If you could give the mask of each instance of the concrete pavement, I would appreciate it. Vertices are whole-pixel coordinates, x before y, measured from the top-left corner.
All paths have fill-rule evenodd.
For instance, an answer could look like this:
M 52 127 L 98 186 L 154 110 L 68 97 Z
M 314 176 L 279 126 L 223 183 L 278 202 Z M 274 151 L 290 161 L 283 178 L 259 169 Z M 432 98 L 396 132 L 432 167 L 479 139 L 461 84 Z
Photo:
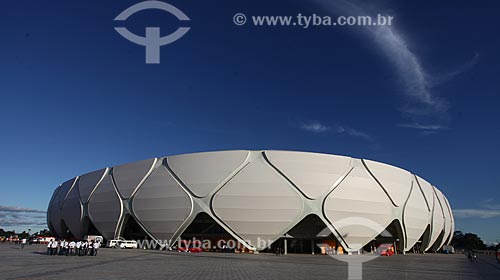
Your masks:
M 128 250 L 101 248 L 97 257 L 61 256 L 45 256 L 46 247 L 42 245 L 26 246 L 24 250 L 12 243 L 0 243 L 0 279 L 142 279 L 260 279 L 348 279 L 347 264 L 329 256 L 319 255 L 296 255 L 276 256 L 267 254 L 198 253 L 200 254 L 129 249 Z M 478 263 L 469 263 L 463 254 L 451 255 L 434 254 L 418 255 L 409 254 L 390 257 L 380 257 L 363 265 L 363 280 L 393 279 L 444 280 L 500 279 L 500 265 L 496 264 L 494 257 L 479 256 Z

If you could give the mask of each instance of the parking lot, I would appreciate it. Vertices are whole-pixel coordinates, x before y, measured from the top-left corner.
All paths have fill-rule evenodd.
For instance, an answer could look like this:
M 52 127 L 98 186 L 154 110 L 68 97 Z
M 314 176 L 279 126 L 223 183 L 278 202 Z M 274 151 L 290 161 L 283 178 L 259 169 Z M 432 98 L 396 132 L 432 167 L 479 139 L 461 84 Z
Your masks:
M 184 253 L 130 249 L 129 250 L 101 248 L 97 256 L 47 256 L 43 245 L 26 246 L 24 250 L 11 243 L 0 243 L 0 279 L 167 279 L 348 279 L 347 264 L 329 256 L 319 255 L 295 255 L 277 256 L 266 254 L 198 253 Z M 363 265 L 363 279 L 437 279 L 441 280 L 454 279 L 500 279 L 500 266 L 493 257 L 479 256 L 478 263 L 469 263 L 464 255 L 459 254 L 453 255 L 432 254 L 420 255 L 407 254 L 388 257 L 379 257 Z

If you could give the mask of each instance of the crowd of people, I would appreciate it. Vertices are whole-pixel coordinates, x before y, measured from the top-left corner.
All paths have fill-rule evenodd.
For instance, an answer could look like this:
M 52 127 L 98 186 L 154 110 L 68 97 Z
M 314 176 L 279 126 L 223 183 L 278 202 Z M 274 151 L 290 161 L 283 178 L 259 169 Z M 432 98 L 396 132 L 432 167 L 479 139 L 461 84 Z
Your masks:
M 62 239 L 58 240 L 50 241 L 47 245 L 47 255 L 54 255 L 77 256 L 97 256 L 97 252 L 101 245 L 100 241 L 94 240 L 86 241 L 88 240 L 76 240 L 78 241 L 72 240 L 70 241 Z

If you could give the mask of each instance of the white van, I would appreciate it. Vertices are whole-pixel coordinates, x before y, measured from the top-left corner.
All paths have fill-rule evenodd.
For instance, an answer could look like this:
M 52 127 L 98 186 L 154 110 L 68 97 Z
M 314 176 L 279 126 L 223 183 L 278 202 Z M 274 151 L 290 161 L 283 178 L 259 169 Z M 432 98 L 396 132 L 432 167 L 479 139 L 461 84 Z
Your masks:
M 107 243 L 107 247 L 111 248 L 115 248 L 119 247 L 119 244 L 124 240 L 117 239 L 115 240 L 109 240 Z
M 137 242 L 134 240 L 124 240 L 119 243 L 119 247 L 122 249 L 137 249 L 138 247 Z
M 85 235 L 83 239 L 89 241 L 96 241 L 101 243 L 102 244 L 104 240 L 103 236 L 97 235 Z
M 134 249 L 138 248 L 137 242 L 134 240 L 114 239 L 116 240 L 109 240 L 107 244 L 107 247 L 112 248 L 119 248 L 123 249 L 134 248 Z

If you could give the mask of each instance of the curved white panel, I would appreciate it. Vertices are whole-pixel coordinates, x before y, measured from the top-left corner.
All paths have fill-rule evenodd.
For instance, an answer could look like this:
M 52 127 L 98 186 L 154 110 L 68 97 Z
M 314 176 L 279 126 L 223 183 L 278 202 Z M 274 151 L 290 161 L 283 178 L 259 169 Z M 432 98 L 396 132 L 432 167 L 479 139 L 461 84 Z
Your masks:
M 52 204 L 51 211 L 51 222 L 54 228 L 56 235 L 61 238 L 64 234 L 61 221 L 62 221 L 62 212 L 61 210 L 63 206 L 64 200 L 74 183 L 75 177 L 63 183 L 60 187 L 56 195 Z
M 448 207 L 445 200 L 444 196 L 441 191 L 436 188 L 435 188 L 437 196 L 441 205 L 443 211 L 444 217 L 444 236 L 442 241 L 439 247 L 440 248 L 445 244 L 451 232 L 451 216 L 448 210 Z
M 54 203 L 55 199 L 56 198 L 61 187 L 61 185 L 59 185 L 54 191 L 51 197 L 49 204 L 49 208 L 51 208 L 53 203 Z
M 178 236 L 188 223 L 193 213 L 207 212 L 231 234 L 239 240 L 247 240 L 249 245 L 262 249 L 268 244 L 258 242 L 258 238 L 269 242 L 277 239 L 308 214 L 315 214 L 323 206 L 323 218 L 327 219 L 331 230 L 335 228 L 347 250 L 352 251 L 366 244 L 383 231 L 393 221 L 404 224 L 405 250 L 409 250 L 424 233 L 424 241 L 429 248 L 435 249 L 450 241 L 454 230 L 454 222 L 449 203 L 445 196 L 423 179 L 398 168 L 375 162 L 339 156 L 301 152 L 273 151 L 225 151 L 174 156 L 165 159 L 164 164 L 153 170 L 159 160 L 153 159 L 95 171 L 68 181 L 55 189 L 47 210 L 47 221 L 52 231 L 59 237 L 65 237 L 67 228 L 77 237 L 87 234 L 87 228 L 82 228 L 82 215 L 88 215 L 93 224 L 106 239 L 114 238 L 122 215 L 131 212 L 146 231 L 157 239 L 168 239 Z M 325 199 L 321 198 L 331 191 Z M 426 230 L 430 221 L 430 230 Z
M 428 247 L 426 250 L 430 249 L 434 244 L 437 240 L 441 232 L 443 231 L 444 227 L 444 214 L 441 206 L 435 193 L 434 196 L 434 205 L 432 218 L 431 233 L 430 241 Z
M 88 206 L 89 216 L 93 224 L 106 239 L 113 239 L 115 236 L 115 232 L 120 215 L 121 217 L 122 207 L 121 200 L 116 192 L 110 175 L 106 175 L 105 177 L 97 187 L 90 199 Z
M 434 193 L 432 185 L 428 182 L 420 177 L 415 175 L 416 179 L 417 177 L 417 182 L 420 187 L 420 188 L 424 195 L 424 197 L 426 200 L 429 212 L 430 210 L 431 212 L 434 206 Z
M 53 221 L 57 220 L 56 219 L 57 214 L 55 210 L 53 209 L 56 207 L 52 206 L 56 203 L 54 203 L 55 199 L 57 196 L 61 186 L 58 186 L 54 191 L 50 201 L 49 204 L 49 206 L 47 210 L 47 222 L 50 230 L 54 233 L 55 233 L 55 228 L 53 225 Z
M 300 195 L 289 183 L 270 166 L 266 163 L 261 154 L 232 179 L 218 192 L 213 197 L 212 207 L 216 215 L 235 232 L 250 244 L 258 249 L 263 249 L 268 245 L 257 240 L 262 240 L 267 242 L 277 239 L 282 233 L 296 222 L 302 210 L 303 206 Z
M 450 219 L 449 228 L 450 226 L 450 232 L 448 236 L 448 244 L 444 244 L 446 245 L 448 245 L 451 243 L 453 235 L 455 231 L 454 220 L 453 213 L 451 209 L 451 206 L 447 198 L 443 195 L 443 197 L 445 201 L 447 206 Z
M 129 198 L 140 183 L 153 166 L 152 166 L 156 161 L 156 159 L 152 159 L 144 160 L 114 167 L 113 170 L 113 177 L 115 181 L 117 189 L 122 197 L 126 199 Z
M 416 182 L 414 182 L 408 201 L 406 203 L 403 214 L 403 218 L 407 237 L 406 242 L 405 251 L 409 251 L 416 243 L 425 231 L 427 226 L 431 224 L 431 216 L 428 210 L 425 199 L 420 189 Z
M 347 173 L 350 168 L 351 158 L 349 157 L 323 154 L 304 152 L 274 151 L 266 151 L 265 153 L 270 162 L 288 178 L 309 198 L 316 199 L 328 192 L 337 180 Z
M 248 155 L 249 151 L 229 151 L 224 153 L 216 152 L 197 153 L 173 156 L 167 158 L 168 165 L 171 169 L 193 194 L 198 197 L 205 197 L 219 185 L 244 162 Z
M 82 225 L 81 221 L 83 213 L 82 206 L 80 200 L 78 186 L 79 188 L 79 182 L 77 181 L 74 186 L 68 194 L 64 202 L 62 213 L 62 217 L 66 225 L 75 238 L 79 239 L 83 237 L 82 230 Z
M 410 191 L 412 179 L 412 174 L 407 171 L 397 167 L 378 162 L 368 160 L 364 160 L 365 163 L 368 169 L 372 174 L 378 181 L 387 192 L 390 197 L 394 203 L 398 206 L 402 206 L 405 202 L 408 197 Z
M 357 250 L 361 248 L 385 229 L 396 217 L 393 217 L 392 212 L 393 206 L 390 200 L 377 183 L 370 175 L 364 167 L 360 166 L 354 168 L 344 180 L 327 197 L 324 204 L 324 212 L 327 218 L 333 226 L 340 234 L 351 250 Z
M 178 184 L 164 166 L 160 166 L 152 172 L 133 197 L 132 204 L 133 211 L 135 215 L 149 232 L 158 240 L 170 240 L 192 211 L 192 202 L 187 193 Z
M 51 216 L 50 221 L 54 231 L 56 237 L 62 237 L 63 235 L 63 233 L 61 229 L 61 210 L 56 207 L 51 207 L 49 215 Z
M 56 206 L 60 209 L 62 209 L 64 201 L 67 196 L 69 192 L 72 188 L 75 182 L 75 179 L 77 178 L 73 178 L 67 181 L 62 184 L 55 200 Z
M 105 172 L 109 169 L 106 168 L 88 173 L 85 174 L 79 177 L 79 188 L 80 198 L 82 202 L 83 203 L 87 203 L 91 194 L 95 187 L 104 175 L 106 173 Z

